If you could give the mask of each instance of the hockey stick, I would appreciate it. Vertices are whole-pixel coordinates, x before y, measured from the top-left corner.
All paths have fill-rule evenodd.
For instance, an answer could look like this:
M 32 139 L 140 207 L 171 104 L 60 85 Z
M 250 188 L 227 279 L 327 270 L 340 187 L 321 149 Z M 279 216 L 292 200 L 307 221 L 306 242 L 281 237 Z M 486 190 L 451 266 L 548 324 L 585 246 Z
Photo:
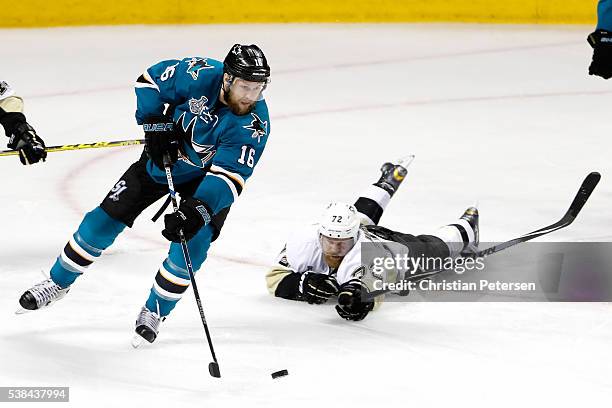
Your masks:
M 197 305 L 204 328 L 209 347 L 214 362 L 209 363 L 209 372 L 212 377 L 220 378 L 220 373 L 219 366 L 214 349 L 207 322 L 206 321 L 202 304 L 197 287 L 186 240 L 182 228 L 179 231 L 180 242 L 186 266 L 188 271 Z M 164 155 L 164 166 L 172 204 L 175 213 L 179 210 L 176 198 L 176 193 L 174 187 L 171 171 L 170 159 L 168 155 Z
M 473 257 L 484 257 L 503 250 L 515 245 L 519 244 L 566 227 L 572 224 L 595 188 L 601 179 L 600 173 L 596 172 L 591 172 L 584 180 L 580 187 L 569 208 L 561 219 L 555 223 L 543 228 L 525 234 L 520 237 L 498 244 L 477 252 Z
M 600 172 L 591 172 L 584 180 L 581 185 L 569 208 L 560 220 L 550 225 L 528 233 L 516 238 L 498 244 L 477 252 L 470 257 L 475 258 L 484 258 L 518 244 L 523 243 L 566 227 L 573 223 L 576 218 L 599 182 L 601 178 Z M 436 270 L 432 271 L 416 274 L 404 279 L 404 281 L 417 281 L 428 278 L 446 271 L 447 270 Z M 370 292 L 367 297 L 372 300 L 374 297 L 390 292 L 384 289 L 382 290 Z
M 50 146 L 45 148 L 45 151 L 49 153 L 52 152 L 57 152 L 73 150 L 77 150 L 97 148 L 116 147 L 128 146 L 135 145 L 141 145 L 145 143 L 145 139 L 127 139 L 129 140 L 124 140 L 104 142 L 99 142 L 80 144 L 73 144 Z M 13 150 L 9 149 L 9 150 L 0 150 L 0 156 L 11 156 L 18 155 L 18 151 Z

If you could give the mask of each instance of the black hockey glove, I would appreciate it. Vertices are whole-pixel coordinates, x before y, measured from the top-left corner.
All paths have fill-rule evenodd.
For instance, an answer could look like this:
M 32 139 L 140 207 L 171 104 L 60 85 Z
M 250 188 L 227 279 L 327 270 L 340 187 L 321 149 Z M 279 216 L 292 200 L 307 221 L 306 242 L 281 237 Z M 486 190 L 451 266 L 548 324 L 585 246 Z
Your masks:
M 337 294 L 339 290 L 339 285 L 335 278 L 332 276 L 324 274 L 311 272 L 310 271 L 302 274 L 300 281 L 299 290 L 300 293 L 309 304 L 321 304 L 326 302 L 333 295 Z
M 9 142 L 7 146 L 11 149 L 19 152 L 19 157 L 22 164 L 27 165 L 39 162 L 40 160 L 45 161 L 47 154 L 43 140 L 38 136 L 33 128 L 27 123 L 24 115 L 20 112 L 6 112 L 0 108 L 0 122 L 4 128 L 6 134 L 9 138 Z
M 164 218 L 165 228 L 161 233 L 165 238 L 173 242 L 180 243 L 179 231 L 182 229 L 187 241 L 194 237 L 200 229 L 211 221 L 211 217 L 210 212 L 202 201 L 190 197 L 181 200 L 178 211 L 171 214 L 167 214 Z
M 608 31 L 599 29 L 589 35 L 587 39 L 589 43 L 594 49 L 592 61 L 589 67 L 589 75 L 594 75 L 599 76 L 605 79 L 608 79 L 612 77 L 612 34 Z
M 338 304 L 335 308 L 339 315 L 346 320 L 357 321 L 363 320 L 374 307 L 374 300 L 366 301 L 361 298 L 369 292 L 365 284 L 358 279 L 353 279 L 340 286 L 340 292 L 338 296 Z
M 179 138 L 174 128 L 173 120 L 169 116 L 161 115 L 148 117 L 144 120 L 143 127 L 145 134 L 145 150 L 148 156 L 158 168 L 164 170 L 164 163 L 163 158 L 165 154 L 169 155 L 172 165 L 178 160 L 179 144 Z

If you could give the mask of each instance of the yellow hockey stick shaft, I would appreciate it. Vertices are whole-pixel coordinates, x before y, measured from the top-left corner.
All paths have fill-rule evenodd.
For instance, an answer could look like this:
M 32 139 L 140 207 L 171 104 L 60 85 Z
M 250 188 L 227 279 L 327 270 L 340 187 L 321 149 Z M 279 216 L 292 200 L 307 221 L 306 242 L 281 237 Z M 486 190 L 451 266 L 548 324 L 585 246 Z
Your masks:
M 130 140 L 110 141 L 106 141 L 90 143 L 78 144 L 71 144 L 51 146 L 45 148 L 46 152 L 56 152 L 76 150 L 99 148 L 116 147 L 136 145 L 141 145 L 145 143 L 145 139 L 128 139 Z M 0 150 L 0 156 L 11 156 L 18 155 L 18 152 L 13 150 Z

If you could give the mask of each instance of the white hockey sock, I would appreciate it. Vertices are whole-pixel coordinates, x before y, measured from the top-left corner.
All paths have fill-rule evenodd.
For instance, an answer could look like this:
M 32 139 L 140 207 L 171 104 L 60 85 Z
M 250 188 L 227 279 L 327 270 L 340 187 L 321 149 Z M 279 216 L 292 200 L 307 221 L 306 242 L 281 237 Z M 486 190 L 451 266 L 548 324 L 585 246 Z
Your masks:
M 460 219 L 453 224 L 447 225 L 437 230 L 433 235 L 438 237 L 446 243 L 450 251 L 450 256 L 458 256 L 465 249 L 467 245 L 474 242 L 475 236 L 474 231 L 470 224 L 465 219 Z
M 388 192 L 377 186 L 373 185 L 369 185 L 362 193 L 355 204 L 356 207 L 362 220 L 361 224 L 368 225 L 377 224 L 391 198 Z

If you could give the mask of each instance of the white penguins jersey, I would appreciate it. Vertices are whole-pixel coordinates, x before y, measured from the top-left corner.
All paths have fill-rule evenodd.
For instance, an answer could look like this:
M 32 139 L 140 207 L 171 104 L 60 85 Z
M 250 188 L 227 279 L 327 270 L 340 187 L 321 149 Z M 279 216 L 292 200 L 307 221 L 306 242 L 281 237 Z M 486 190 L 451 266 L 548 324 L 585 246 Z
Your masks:
M 316 224 L 300 230 L 290 236 L 285 247 L 278 256 L 277 262 L 284 267 L 294 272 L 304 273 L 309 271 L 319 273 L 334 275 L 340 285 L 354 278 L 362 279 L 369 271 L 368 265 L 362 265 L 362 244 L 369 243 L 377 246 L 379 250 L 388 251 L 382 240 L 360 227 L 355 245 L 351 249 L 345 256 L 336 270 L 332 270 L 325 261 L 319 238 L 318 225 Z M 383 278 L 386 282 L 390 277 L 395 282 L 395 276 Z
M 9 84 L 3 81 L 0 81 L 0 108 L 7 112 L 23 112 L 23 101 L 21 97 L 15 95 L 14 91 Z

